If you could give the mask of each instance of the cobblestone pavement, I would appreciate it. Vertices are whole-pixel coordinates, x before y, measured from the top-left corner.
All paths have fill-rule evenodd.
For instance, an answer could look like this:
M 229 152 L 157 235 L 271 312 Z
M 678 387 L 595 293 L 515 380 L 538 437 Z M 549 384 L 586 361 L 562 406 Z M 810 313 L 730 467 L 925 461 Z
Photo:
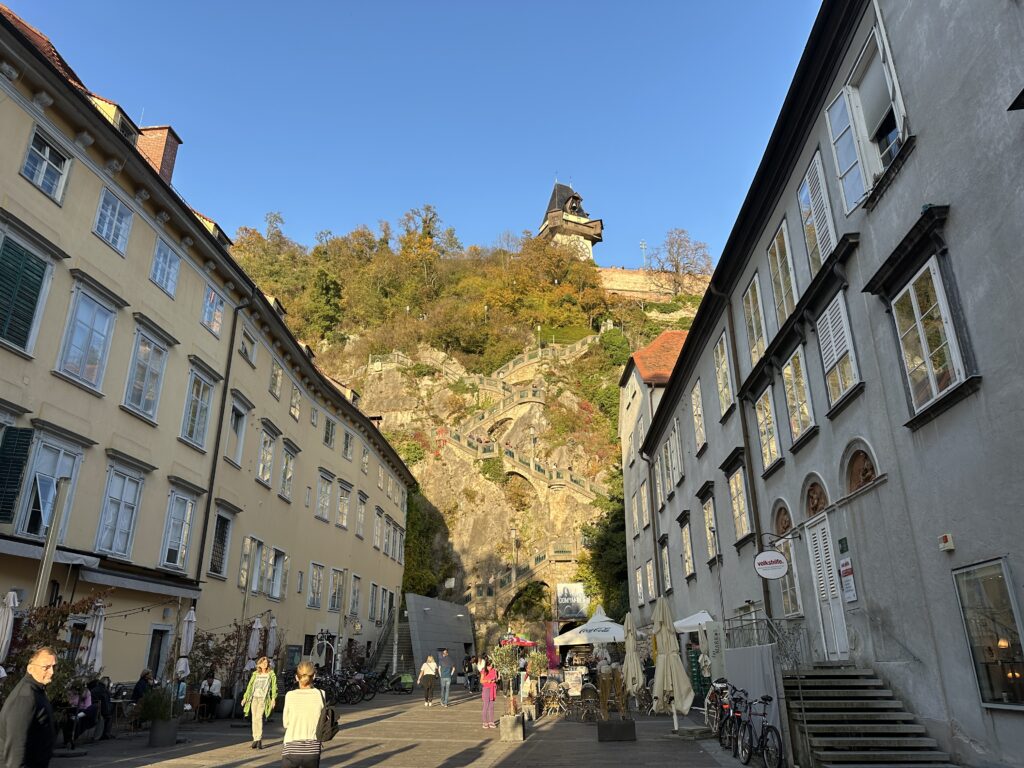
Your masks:
M 526 741 L 519 743 L 500 742 L 498 729 L 486 730 L 481 727 L 479 697 L 453 691 L 451 708 L 425 708 L 419 696 L 381 694 L 373 701 L 353 707 L 338 705 L 343 728 L 325 748 L 320 766 L 355 768 L 461 768 L 466 765 L 483 768 L 559 768 L 566 765 L 605 768 L 684 766 L 698 768 L 740 765 L 720 751 L 716 741 L 688 741 L 671 734 L 671 720 L 665 716 L 637 721 L 637 742 L 598 742 L 596 726 L 548 718 L 528 727 Z M 55 758 L 51 768 L 82 768 L 100 766 L 123 768 L 154 766 L 161 768 L 250 768 L 279 765 L 282 731 L 279 713 L 275 713 L 274 721 L 265 728 L 262 751 L 252 751 L 249 729 L 224 720 L 211 724 L 183 724 L 178 735 L 188 741 L 173 748 L 149 749 L 145 733 L 79 747 L 80 756 Z

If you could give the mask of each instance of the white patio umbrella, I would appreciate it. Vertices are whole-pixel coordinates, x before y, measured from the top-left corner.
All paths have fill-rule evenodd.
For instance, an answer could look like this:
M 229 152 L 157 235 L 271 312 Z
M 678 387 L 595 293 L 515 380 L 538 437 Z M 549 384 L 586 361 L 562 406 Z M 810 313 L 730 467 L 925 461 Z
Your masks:
M 622 667 L 623 680 L 627 694 L 636 696 L 644 685 L 644 675 L 641 661 L 637 647 L 636 633 L 634 624 L 631 614 L 627 614 L 624 622 L 625 642 L 625 654 Z
M 86 634 L 78 651 L 77 658 L 80 664 L 91 667 L 95 671 L 99 671 L 103 665 L 103 633 L 105 620 L 104 603 L 98 599 L 94 604 L 86 624 Z
M 699 631 L 703 625 L 714 620 L 712 616 L 706 611 L 702 610 L 687 617 L 674 622 L 674 628 L 677 633 L 682 633 Z
M 593 616 L 585 624 L 563 633 L 554 638 L 555 646 L 572 645 L 582 645 L 596 643 L 623 642 L 625 638 L 625 631 L 624 627 L 608 618 L 602 606 L 598 606 Z
M 266 655 L 270 658 L 272 658 L 276 652 L 278 643 L 277 630 L 278 627 L 276 617 L 272 617 L 269 625 L 267 639 Z
M 653 624 L 657 653 L 653 695 L 654 699 L 654 708 L 656 712 L 671 712 L 673 719 L 673 730 L 678 730 L 678 713 L 685 715 L 689 712 L 694 696 L 690 682 L 687 677 L 680 657 L 678 640 L 667 600 L 662 596 L 656 603 L 653 615 Z
M 247 660 L 243 670 L 247 671 L 255 669 L 256 665 L 255 661 L 259 653 L 262 627 L 261 619 L 257 616 L 253 621 L 252 627 L 247 648 Z
M 182 627 L 179 651 L 179 657 L 176 662 L 175 669 L 175 676 L 180 679 L 186 677 L 190 674 L 190 667 L 188 657 L 192 649 L 195 637 L 197 621 L 194 608 L 190 608 L 189 612 L 183 620 Z
M 10 647 L 13 633 L 14 612 L 18 605 L 18 600 L 17 595 L 12 589 L 6 595 L 2 603 L 0 601 L 0 665 L 4 662 Z

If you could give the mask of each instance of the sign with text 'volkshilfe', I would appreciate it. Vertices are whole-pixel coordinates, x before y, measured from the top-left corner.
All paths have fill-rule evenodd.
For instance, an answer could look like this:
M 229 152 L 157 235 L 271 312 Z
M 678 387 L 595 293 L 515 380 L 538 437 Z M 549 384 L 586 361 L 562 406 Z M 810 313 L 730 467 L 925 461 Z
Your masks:
M 785 576 L 788 571 L 788 561 L 780 552 L 771 550 L 761 552 L 755 557 L 754 564 L 755 569 L 759 576 L 766 579 L 779 579 Z

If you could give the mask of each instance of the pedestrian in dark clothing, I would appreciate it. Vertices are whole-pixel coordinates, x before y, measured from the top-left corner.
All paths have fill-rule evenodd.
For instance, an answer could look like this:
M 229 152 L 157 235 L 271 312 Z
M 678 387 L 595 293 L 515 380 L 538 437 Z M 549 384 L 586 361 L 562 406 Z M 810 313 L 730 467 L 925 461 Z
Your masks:
M 147 691 L 155 685 L 152 672 L 148 669 L 143 669 L 139 678 L 134 687 L 131 696 L 131 701 L 136 703 L 141 700 Z
M 94 703 L 103 719 L 102 734 L 98 740 L 107 740 L 112 738 L 111 729 L 112 731 L 114 709 L 109 690 L 109 678 L 105 677 L 101 679 L 93 679 L 88 685 Z
M 443 649 L 438 665 L 440 676 L 441 707 L 449 707 L 449 700 L 451 683 L 454 676 L 455 669 L 453 661 L 449 655 L 448 649 Z
M 27 673 L 11 692 L 0 711 L 0 756 L 2 760 L 2 768 L 48 768 L 56 740 L 56 733 L 54 713 L 45 691 L 45 686 L 52 680 L 57 661 L 55 653 L 50 648 L 40 648 L 32 656 L 27 666 Z

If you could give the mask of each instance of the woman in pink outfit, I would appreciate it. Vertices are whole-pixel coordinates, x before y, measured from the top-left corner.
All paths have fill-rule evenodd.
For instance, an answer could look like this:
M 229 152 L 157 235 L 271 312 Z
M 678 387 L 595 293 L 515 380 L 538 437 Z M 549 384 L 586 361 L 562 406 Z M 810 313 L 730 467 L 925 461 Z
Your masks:
M 498 672 L 491 664 L 489 658 L 485 657 L 480 674 L 483 728 L 495 728 L 494 717 L 494 704 L 498 679 Z

